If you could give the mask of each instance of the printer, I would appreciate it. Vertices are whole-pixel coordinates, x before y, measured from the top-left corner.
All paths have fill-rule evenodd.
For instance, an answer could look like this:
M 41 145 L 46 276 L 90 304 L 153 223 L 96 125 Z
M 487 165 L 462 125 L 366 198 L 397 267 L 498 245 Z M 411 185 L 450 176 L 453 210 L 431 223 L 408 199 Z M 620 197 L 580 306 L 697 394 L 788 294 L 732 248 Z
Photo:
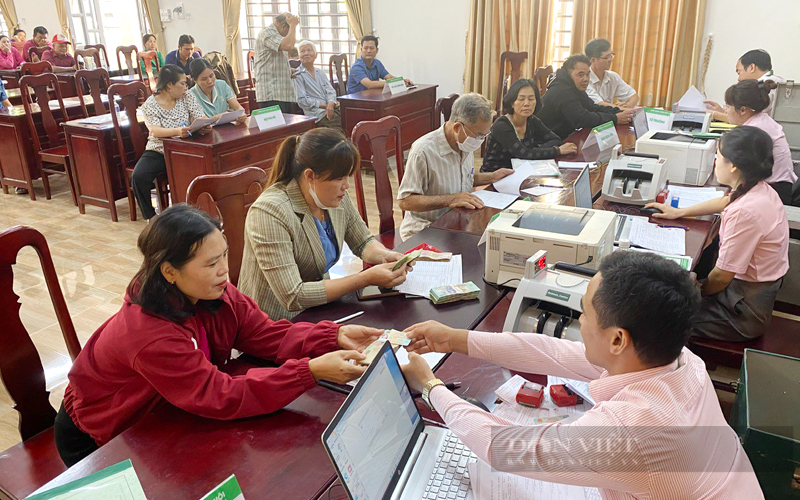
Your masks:
M 704 185 L 712 172 L 716 153 L 717 139 L 697 138 L 683 133 L 662 131 L 649 131 L 636 141 L 635 152 L 652 154 L 667 160 L 667 180 L 674 183 L 700 186 Z
M 572 264 L 577 264 L 596 269 L 601 259 L 612 252 L 616 227 L 616 212 L 546 204 L 526 201 L 516 201 L 500 214 L 487 226 L 486 235 L 485 280 L 491 283 L 517 287 L 517 281 L 523 277 L 527 259 L 540 250 L 546 250 L 552 259 Z
M 628 204 L 641 205 L 656 201 L 657 194 L 666 186 L 667 172 L 667 160 L 656 155 L 644 153 L 620 153 L 621 144 L 613 148 L 611 160 L 606 168 L 603 183 L 602 192 L 604 199 L 615 202 Z
M 548 266 L 546 252 L 540 251 L 528 259 L 523 277 L 514 295 L 502 331 L 526 332 L 543 334 L 553 337 L 582 342 L 579 319 L 582 312 L 581 299 L 585 294 L 591 276 L 577 266 L 571 266 L 560 263 Z
M 712 114 L 706 111 L 686 110 L 681 110 L 678 108 L 673 114 L 672 127 L 672 131 L 708 133 Z

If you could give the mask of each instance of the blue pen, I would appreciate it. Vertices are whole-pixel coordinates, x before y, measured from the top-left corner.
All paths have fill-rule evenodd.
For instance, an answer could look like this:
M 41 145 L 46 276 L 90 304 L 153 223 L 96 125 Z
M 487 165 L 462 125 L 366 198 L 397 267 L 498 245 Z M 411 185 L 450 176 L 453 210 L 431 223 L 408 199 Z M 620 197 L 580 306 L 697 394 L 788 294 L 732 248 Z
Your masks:
M 676 225 L 664 225 L 658 224 L 659 227 L 664 228 L 669 228 L 682 229 L 688 231 L 690 228 L 686 226 Z
M 192 137 L 192 132 L 189 130 L 187 130 L 188 135 L 191 137 Z M 185 125 L 185 123 L 183 122 L 179 125 L 182 127 L 186 126 Z

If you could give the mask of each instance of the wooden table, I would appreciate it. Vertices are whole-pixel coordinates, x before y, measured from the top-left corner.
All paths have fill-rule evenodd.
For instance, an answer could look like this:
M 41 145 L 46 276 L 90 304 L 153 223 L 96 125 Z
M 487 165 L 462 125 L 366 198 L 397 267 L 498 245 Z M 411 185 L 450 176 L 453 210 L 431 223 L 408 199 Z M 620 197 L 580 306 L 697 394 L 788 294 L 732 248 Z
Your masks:
M 214 127 L 210 133 L 185 139 L 164 139 L 164 149 L 172 203 L 184 202 L 189 184 L 198 176 L 206 174 L 218 174 L 248 166 L 258 166 L 268 171 L 280 145 L 289 136 L 302 133 L 313 128 L 315 123 L 315 117 L 284 114 L 286 124 L 263 131 L 259 130 L 257 126 L 249 127 L 249 123 L 241 125 L 229 124 Z
M 126 179 L 120 158 L 115 130 L 109 113 L 107 123 L 97 125 L 82 123 L 80 119 L 67 122 L 63 125 L 70 156 L 72 160 L 73 174 L 80 213 L 84 215 L 86 204 L 110 209 L 112 221 L 117 222 L 118 218 L 115 200 L 127 198 Z M 129 136 L 129 128 L 126 120 L 121 125 L 124 142 Z M 139 124 L 146 136 L 148 132 L 143 117 L 139 116 Z M 132 146 L 127 148 L 132 155 L 133 150 Z
M 508 290 L 489 284 L 483 280 L 484 268 L 484 248 L 476 246 L 480 237 L 464 232 L 454 232 L 431 228 L 427 228 L 397 247 L 397 251 L 403 252 L 425 242 L 445 251 L 462 254 L 463 280 L 475 283 L 481 290 L 478 300 L 465 301 L 435 306 L 430 300 L 423 298 L 406 298 L 401 295 L 372 300 L 358 301 L 355 292 L 348 293 L 340 299 L 324 305 L 307 309 L 292 320 L 296 322 L 302 321 L 317 322 L 325 319 L 333 320 L 364 310 L 364 314 L 350 322 L 373 327 L 403 329 L 415 323 L 434 318 L 443 323 L 456 328 L 471 328 L 478 324 Z
M 374 121 L 389 115 L 397 116 L 401 122 L 402 147 L 404 151 L 410 148 L 414 141 L 436 128 L 435 106 L 437 85 L 420 84 L 415 88 L 394 96 L 389 93 L 383 94 L 381 89 L 371 89 L 338 97 L 343 127 L 347 136 L 351 136 L 352 131 L 356 124 L 362 121 Z M 364 163 L 369 164 L 371 153 L 366 141 L 358 145 Z M 394 138 L 387 143 L 388 155 L 394 155 Z
M 137 75 L 120 74 L 120 75 L 110 77 L 110 81 L 111 85 L 121 83 L 121 84 L 128 83 L 135 81 L 140 81 L 140 77 Z
M 62 97 L 77 97 L 77 92 L 75 80 L 75 71 L 61 71 L 56 73 L 55 73 L 59 82 L 61 87 Z M 20 69 L 4 69 L 0 71 L 0 78 L 7 80 L 9 83 L 7 88 L 18 88 L 21 75 Z

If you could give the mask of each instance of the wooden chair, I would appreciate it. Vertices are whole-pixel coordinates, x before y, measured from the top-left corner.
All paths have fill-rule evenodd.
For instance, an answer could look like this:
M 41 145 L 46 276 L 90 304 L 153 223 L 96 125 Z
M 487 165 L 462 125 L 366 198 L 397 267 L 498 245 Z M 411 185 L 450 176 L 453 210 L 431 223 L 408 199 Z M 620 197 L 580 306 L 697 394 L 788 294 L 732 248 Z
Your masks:
M 187 191 L 187 203 L 196 206 L 210 215 L 220 220 L 223 224 L 223 231 L 227 239 L 229 250 L 229 281 L 236 287 L 243 255 L 245 218 L 249 208 L 261 194 L 267 181 L 267 173 L 259 167 L 246 167 L 239 170 L 223 174 L 200 175 L 191 182 Z
M 150 94 L 155 93 L 156 85 L 158 80 L 157 75 L 152 72 L 154 64 L 157 72 L 160 71 L 161 67 L 159 63 L 156 51 L 144 51 L 137 53 L 137 63 L 136 68 L 140 77 L 140 81 L 146 84 Z M 144 75 L 141 70 L 143 65 L 145 72 Z
M 435 106 L 435 112 L 436 128 L 439 128 L 445 122 L 449 120 L 454 102 L 459 98 L 459 94 L 453 93 L 448 96 L 437 99 Z
M 123 71 L 122 61 L 119 55 L 123 55 L 125 60 L 127 71 L 127 75 L 136 75 L 138 72 L 134 65 L 139 58 L 133 55 L 134 52 L 138 55 L 138 47 L 134 44 L 129 46 L 118 46 L 116 49 L 116 57 L 119 70 Z
M 37 47 L 33 46 L 28 49 L 28 53 L 23 55 L 27 61 L 32 62 L 40 62 L 41 59 L 44 52 L 50 48 L 48 46 L 42 47 Z
M 549 76 L 553 73 L 553 68 L 551 64 L 545 67 L 541 67 L 537 68 L 534 72 L 534 79 L 537 84 L 540 96 L 542 96 L 546 93 L 547 89 L 548 80 Z
M 74 205 L 78 205 L 68 150 L 61 125 L 70 119 L 65 108 L 60 86 L 56 75 L 52 73 L 46 73 L 39 75 L 25 75 L 20 80 L 20 88 L 31 134 L 33 138 L 34 149 L 37 153 L 37 165 L 41 173 L 46 199 L 51 199 L 51 195 L 49 179 L 50 175 L 66 175 L 69 185 Z M 40 111 L 42 127 L 47 138 L 47 144 L 42 144 L 40 134 L 33 117 L 32 95 L 36 95 L 36 101 Z M 60 115 L 56 116 L 50 108 L 49 104 L 51 96 L 50 92 L 54 92 L 58 103 Z M 32 87 L 34 94 L 29 91 Z
M 108 69 L 110 68 L 110 64 L 107 50 L 103 44 L 96 44 L 92 45 L 84 45 L 84 50 L 89 49 L 97 49 L 98 53 L 102 55 L 105 62 L 105 68 Z M 98 63 L 98 68 L 103 67 L 102 63 Z
M 104 67 L 91 70 L 78 70 L 75 74 L 76 86 L 79 91 L 78 96 L 85 116 L 94 116 L 103 115 L 108 112 L 108 108 L 102 101 L 104 94 L 111 85 L 108 71 Z M 90 114 L 85 102 L 84 89 L 88 89 L 92 99 L 93 109 L 93 113 Z M 109 101 L 108 106 L 112 106 Z
M 137 216 L 136 207 L 136 201 L 131 188 L 131 176 L 136 163 L 144 152 L 147 142 L 147 137 L 140 126 L 132 126 L 139 123 L 136 113 L 137 108 L 147 95 L 147 89 L 143 82 L 131 82 L 122 84 L 113 84 L 108 89 L 108 102 L 120 102 L 120 107 L 126 115 L 128 120 L 129 140 L 126 144 L 132 144 L 133 154 L 128 153 L 123 136 L 118 113 L 115 108 L 111 108 L 112 120 L 117 140 L 120 161 L 126 176 L 126 188 L 131 220 L 135 221 Z M 156 179 L 156 187 L 158 195 L 158 204 L 161 211 L 169 204 L 167 177 L 166 172 Z M 112 217 L 116 217 L 116 211 L 112 203 Z
M 500 113 L 502 109 L 502 100 L 507 89 L 504 83 L 507 79 L 508 87 L 521 77 L 521 66 L 528 56 L 528 52 L 514 52 L 506 51 L 501 54 L 500 60 L 498 82 L 498 87 L 496 105 L 497 112 Z M 506 70 L 507 64 L 510 64 L 510 71 L 507 75 Z
M 255 80 L 253 71 L 255 52 L 251 50 L 247 54 L 247 67 L 248 77 L 250 81 L 250 87 L 253 88 L 255 87 Z
M 394 132 L 398 185 L 402 182 L 404 172 L 401 133 L 401 124 L 398 117 L 390 115 L 375 121 L 361 121 L 354 128 L 351 135 L 352 142 L 357 145 L 364 139 L 369 143 L 372 155 L 371 162 L 375 178 L 375 189 L 380 220 L 379 233 L 382 235 L 380 239 L 393 242 L 386 248 L 394 248 L 394 241 L 399 241 L 399 235 L 395 236 L 395 229 L 393 209 L 393 202 L 394 198 L 389 178 L 389 167 L 387 149 L 387 143 L 390 136 Z M 368 225 L 368 218 L 360 165 L 355 171 L 355 181 L 358 210 L 364 221 Z
M 75 67 L 76 70 L 85 69 L 91 69 L 102 68 L 102 65 L 99 50 L 95 48 L 85 48 L 83 49 L 75 49 L 74 53 Z M 87 58 L 92 58 L 92 64 L 87 64 Z
M 20 69 L 20 76 L 33 75 L 38 75 L 46 73 L 53 73 L 53 68 L 51 63 L 46 61 L 41 61 L 39 62 L 26 62 L 21 64 Z
M 329 73 L 331 85 L 333 86 L 336 91 L 338 96 L 347 94 L 347 81 L 349 77 L 349 66 L 347 54 L 342 53 L 342 54 L 331 55 L 329 59 Z M 334 67 L 336 74 L 336 79 L 334 79 Z
M 67 470 L 56 450 L 53 428 L 56 412 L 50 404 L 43 364 L 34 344 L 20 319 L 20 302 L 13 288 L 13 267 L 20 249 L 30 246 L 36 250 L 42 267 L 45 280 L 70 357 L 75 360 L 81 348 L 63 295 L 46 240 L 41 233 L 30 227 L 18 226 L 0 232 L 0 313 L 3 319 L 3 327 L 0 331 L 0 341 L 3 347 L 0 351 L 0 377 L 19 415 L 19 431 L 23 442 L 1 453 L 3 463 L 14 465 L 10 467 L 0 467 L 0 498 L 23 498 L 28 496 L 36 486 L 47 482 Z

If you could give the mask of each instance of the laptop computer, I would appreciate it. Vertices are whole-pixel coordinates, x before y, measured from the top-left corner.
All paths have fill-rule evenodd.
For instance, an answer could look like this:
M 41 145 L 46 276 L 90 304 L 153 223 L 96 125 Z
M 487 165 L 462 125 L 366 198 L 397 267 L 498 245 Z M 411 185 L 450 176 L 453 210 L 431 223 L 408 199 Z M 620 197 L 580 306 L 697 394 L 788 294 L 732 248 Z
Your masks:
M 581 171 L 573 184 L 574 202 L 575 207 L 590 209 L 593 207 L 593 198 L 591 190 L 589 167 L 587 164 Z
M 322 443 L 350 500 L 473 499 L 466 465 L 478 459 L 448 429 L 425 425 L 417 409 L 390 343 L 386 342 L 322 435 Z
M 632 122 L 636 138 L 638 139 L 648 132 L 649 128 L 645 110 L 644 108 L 638 108 L 634 113 L 632 117 Z

